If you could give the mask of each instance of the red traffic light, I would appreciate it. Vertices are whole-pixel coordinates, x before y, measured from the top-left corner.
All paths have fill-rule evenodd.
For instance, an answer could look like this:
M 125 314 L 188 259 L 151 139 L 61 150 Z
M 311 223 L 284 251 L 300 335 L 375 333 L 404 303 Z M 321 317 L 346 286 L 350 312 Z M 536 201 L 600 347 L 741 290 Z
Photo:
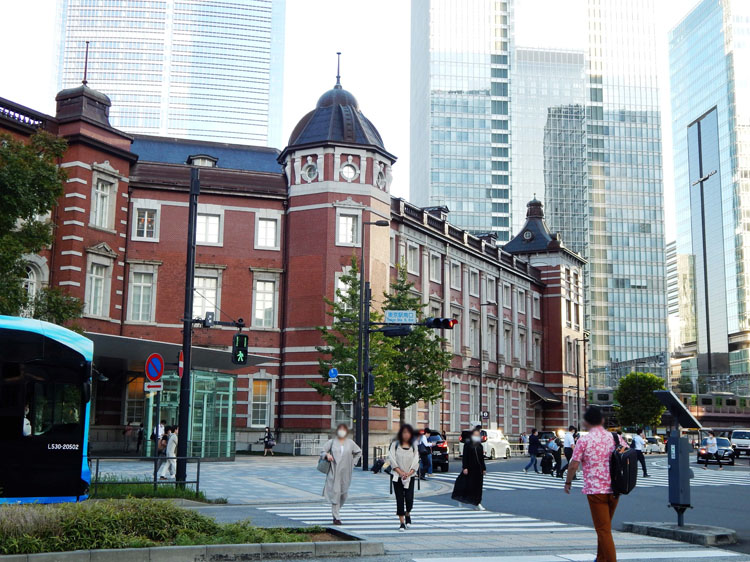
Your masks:
M 430 328 L 437 329 L 453 329 L 458 323 L 457 319 L 447 318 L 443 318 L 431 317 L 424 320 L 424 325 Z

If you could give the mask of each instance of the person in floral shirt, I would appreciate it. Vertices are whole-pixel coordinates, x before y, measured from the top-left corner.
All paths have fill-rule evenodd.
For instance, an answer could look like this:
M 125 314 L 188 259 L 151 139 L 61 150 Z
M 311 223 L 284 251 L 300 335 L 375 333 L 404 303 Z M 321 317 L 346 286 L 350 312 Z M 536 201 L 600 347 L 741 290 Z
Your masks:
M 614 495 L 611 484 L 610 457 L 615 448 L 616 440 L 622 447 L 622 443 L 616 435 L 603 428 L 603 417 L 600 409 L 596 406 L 589 406 L 585 412 L 583 425 L 590 432 L 579 439 L 575 446 L 567 472 L 567 478 L 565 484 L 565 493 L 570 493 L 573 479 L 579 467 L 583 468 L 583 484 L 582 493 L 587 495 L 593 523 L 597 534 L 598 545 L 596 562 L 616 562 L 616 552 L 611 530 L 613 517 L 619 498 Z

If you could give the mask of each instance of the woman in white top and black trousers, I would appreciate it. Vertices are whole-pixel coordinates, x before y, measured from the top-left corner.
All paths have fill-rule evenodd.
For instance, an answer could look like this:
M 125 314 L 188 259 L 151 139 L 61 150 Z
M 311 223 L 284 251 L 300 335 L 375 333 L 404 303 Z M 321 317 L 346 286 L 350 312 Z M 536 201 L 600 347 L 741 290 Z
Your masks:
M 390 445 L 388 457 L 392 471 L 393 487 L 397 503 L 397 512 L 400 522 L 399 531 L 404 531 L 412 524 L 410 515 L 413 505 L 415 481 L 420 459 L 417 447 L 414 442 L 414 429 L 409 425 L 404 425 L 400 428 L 395 441 Z

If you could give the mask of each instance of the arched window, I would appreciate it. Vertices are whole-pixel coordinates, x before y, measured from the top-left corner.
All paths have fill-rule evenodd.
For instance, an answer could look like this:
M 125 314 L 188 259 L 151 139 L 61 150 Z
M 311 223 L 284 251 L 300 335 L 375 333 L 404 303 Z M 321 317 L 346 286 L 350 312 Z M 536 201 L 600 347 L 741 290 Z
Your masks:
M 39 271 L 32 265 L 30 264 L 25 267 L 26 273 L 26 277 L 23 282 L 24 287 L 27 293 L 29 301 L 33 300 L 40 288 L 41 276 Z

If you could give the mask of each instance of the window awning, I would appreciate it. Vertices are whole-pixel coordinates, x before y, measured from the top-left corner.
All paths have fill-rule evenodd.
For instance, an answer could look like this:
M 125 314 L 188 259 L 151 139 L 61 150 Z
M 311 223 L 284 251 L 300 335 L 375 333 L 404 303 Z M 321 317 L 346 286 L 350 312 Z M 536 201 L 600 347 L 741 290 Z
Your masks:
M 544 386 L 533 384 L 528 384 L 528 389 L 532 392 L 543 402 L 550 405 L 557 404 L 561 404 L 562 400 L 546 388 Z
M 182 348 L 181 344 L 120 336 L 116 335 L 88 332 L 84 335 L 94 342 L 94 358 L 105 357 L 133 361 L 145 361 L 150 354 L 159 353 L 164 358 L 168 368 L 176 368 L 179 353 Z M 230 350 L 192 346 L 192 368 L 225 371 L 233 371 L 261 364 L 278 362 L 277 358 L 248 354 L 248 365 L 237 365 L 231 362 L 231 354 Z

